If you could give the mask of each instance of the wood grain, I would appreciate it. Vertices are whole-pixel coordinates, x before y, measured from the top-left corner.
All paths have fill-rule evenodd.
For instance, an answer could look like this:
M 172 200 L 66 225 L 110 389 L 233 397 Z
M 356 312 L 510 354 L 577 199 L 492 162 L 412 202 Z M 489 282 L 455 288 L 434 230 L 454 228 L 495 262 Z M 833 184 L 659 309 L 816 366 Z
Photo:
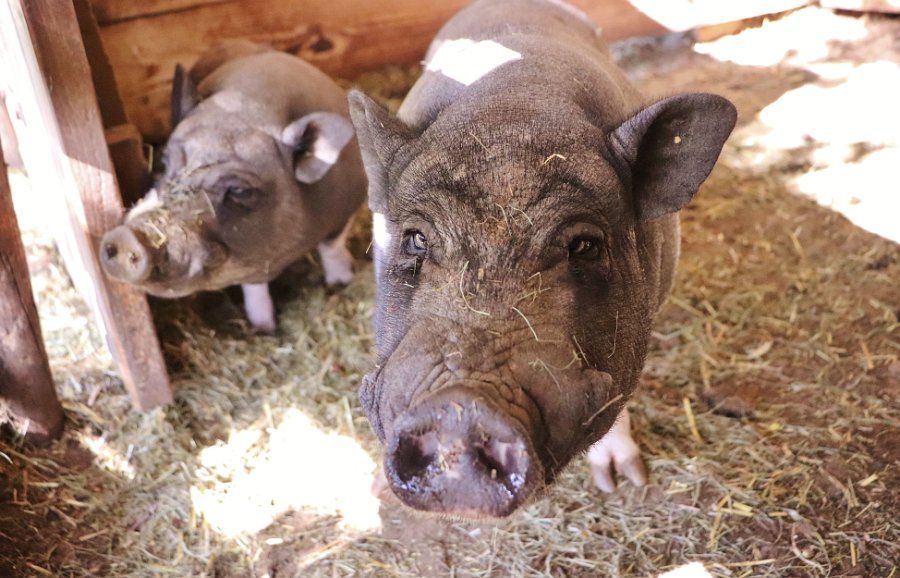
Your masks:
M 137 18 L 189 10 L 197 6 L 224 3 L 234 0 L 142 0 L 138 1 L 128 0 L 93 0 L 94 12 L 99 24 L 104 25 Z
M 433 35 L 448 18 L 468 4 L 470 0 L 382 0 L 378 2 L 361 2 L 357 0 L 265 0 L 90 0 L 100 23 L 102 41 L 109 56 L 128 115 L 148 142 L 162 143 L 170 132 L 168 105 L 172 76 L 176 64 L 191 65 L 203 51 L 222 39 L 242 38 L 269 44 L 313 62 L 330 75 L 351 79 L 366 71 L 389 64 L 410 64 L 421 60 Z M 604 37 L 610 41 L 628 37 L 657 34 L 672 30 L 687 30 L 784 11 L 808 4 L 811 0 L 572 0 L 572 4 L 586 12 L 603 30 Z
M 16 431 L 32 443 L 43 445 L 59 437 L 63 428 L 63 412 L 57 397 L 44 345 L 38 316 L 33 297 L 27 263 L 15 213 L 4 160 L 0 149 L 0 423 L 9 422 Z
M 111 159 L 115 168 L 116 177 L 124 206 L 132 206 L 147 193 L 152 184 L 152 176 L 147 162 L 144 157 L 142 137 L 134 125 L 126 124 L 109 128 L 104 132 Z
M 288 0 L 210 2 L 174 0 L 147 2 L 132 0 L 91 0 L 101 25 L 101 37 L 113 68 L 129 118 L 150 142 L 162 142 L 170 131 L 168 105 L 172 77 L 176 64 L 190 65 L 208 48 L 223 38 L 243 38 L 266 43 L 310 61 L 331 75 L 352 78 L 364 71 L 389 64 L 406 64 L 420 61 L 432 37 L 445 21 L 470 0 L 448 0 L 444 1 L 384 0 L 377 2 L 359 2 L 355 0 L 332 0 L 328 2 Z M 588 10 L 597 21 L 604 23 L 608 39 L 661 32 L 665 29 L 624 0 L 601 2 L 581 0 L 575 3 Z
M 122 204 L 106 143 L 102 121 L 73 4 L 51 0 L 11 0 L 0 5 L 0 45 L 4 59 L 4 73 L 18 79 L 16 98 L 23 113 L 26 130 L 19 133 L 23 159 L 36 189 L 49 195 L 48 212 L 59 209 L 56 219 L 60 248 L 74 283 L 93 310 L 125 384 L 138 408 L 147 409 L 172 400 L 167 375 L 145 296 L 125 285 L 110 281 L 102 274 L 97 257 L 96 248 L 103 233 L 118 223 L 122 213 Z

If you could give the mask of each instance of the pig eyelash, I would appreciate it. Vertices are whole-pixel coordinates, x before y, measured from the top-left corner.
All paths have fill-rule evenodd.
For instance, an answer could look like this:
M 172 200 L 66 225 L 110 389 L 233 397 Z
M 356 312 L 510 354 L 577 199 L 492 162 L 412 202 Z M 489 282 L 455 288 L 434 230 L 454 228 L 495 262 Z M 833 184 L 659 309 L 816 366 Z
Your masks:
M 419 229 L 406 229 L 403 234 L 400 241 L 399 252 L 400 259 L 398 266 L 395 270 L 398 273 L 402 272 L 406 275 L 410 275 L 415 278 L 419 273 L 424 262 L 430 255 L 430 245 L 426 236 Z
M 404 232 L 402 242 L 401 249 L 404 254 L 410 257 L 414 257 L 418 260 L 424 260 L 428 255 L 428 239 L 420 230 L 411 229 Z

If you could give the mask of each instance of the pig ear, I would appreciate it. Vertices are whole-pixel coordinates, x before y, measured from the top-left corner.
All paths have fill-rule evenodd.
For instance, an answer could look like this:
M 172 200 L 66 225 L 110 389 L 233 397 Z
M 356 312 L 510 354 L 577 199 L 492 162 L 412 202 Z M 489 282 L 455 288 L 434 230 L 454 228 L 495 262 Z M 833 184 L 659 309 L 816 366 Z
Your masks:
M 348 97 L 351 117 L 356 129 L 361 153 L 369 183 L 369 205 L 372 210 L 383 213 L 386 208 L 386 191 L 388 187 L 388 171 L 392 160 L 401 147 L 415 139 L 413 131 L 382 106 L 376 103 L 360 91 L 352 90 Z
M 296 179 L 303 184 L 312 184 L 321 180 L 337 161 L 342 150 L 354 136 L 353 126 L 350 121 L 339 114 L 323 112 L 315 112 L 297 119 L 284 128 L 281 137 L 283 143 L 295 150 L 294 170 Z
M 723 97 L 711 94 L 696 93 L 670 97 L 644 108 L 612 132 L 609 137 L 611 147 L 619 157 L 629 165 L 634 201 L 638 220 L 645 221 L 678 211 L 688 203 L 709 174 L 735 124 L 737 114 L 734 105 Z
M 177 64 L 174 77 L 171 98 L 171 128 L 174 129 L 187 115 L 196 105 L 200 100 L 200 96 L 194 83 L 181 64 Z

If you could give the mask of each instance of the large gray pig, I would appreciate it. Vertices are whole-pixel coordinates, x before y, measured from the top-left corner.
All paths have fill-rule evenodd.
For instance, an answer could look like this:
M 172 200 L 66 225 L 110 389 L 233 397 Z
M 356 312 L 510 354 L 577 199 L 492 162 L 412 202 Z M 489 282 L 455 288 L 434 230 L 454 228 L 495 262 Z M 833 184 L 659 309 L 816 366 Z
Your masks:
M 679 251 L 678 211 L 688 203 L 712 169 L 737 118 L 734 106 L 719 95 L 693 93 L 652 100 L 639 93 L 612 63 L 589 18 L 569 6 L 548 0 L 479 0 L 456 15 L 440 31 L 427 53 L 425 72 L 404 101 L 396 118 L 358 91 L 350 94 L 351 110 L 369 180 L 369 201 L 374 217 L 377 294 L 375 317 L 377 365 L 364 379 L 359 395 L 376 434 L 385 444 L 384 472 L 391 489 L 404 503 L 416 509 L 462 516 L 507 516 L 550 482 L 572 458 L 587 450 L 596 484 L 607 491 L 614 489 L 614 470 L 641 485 L 647 477 L 624 410 L 642 371 L 653 318 L 669 291 Z
M 352 258 L 344 244 L 349 221 L 364 199 L 366 182 L 343 90 L 315 67 L 295 57 L 245 42 L 234 42 L 217 47 L 201 57 L 187 76 L 180 67 L 176 71 L 172 101 L 172 133 L 164 152 L 165 171 L 155 188 L 127 215 L 124 224 L 106 233 L 100 244 L 100 261 L 108 274 L 157 296 L 174 297 L 241 284 L 248 318 L 253 327 L 264 332 L 275 330 L 275 314 L 267 283 L 292 262 L 318 247 L 328 285 L 347 282 L 352 278 Z

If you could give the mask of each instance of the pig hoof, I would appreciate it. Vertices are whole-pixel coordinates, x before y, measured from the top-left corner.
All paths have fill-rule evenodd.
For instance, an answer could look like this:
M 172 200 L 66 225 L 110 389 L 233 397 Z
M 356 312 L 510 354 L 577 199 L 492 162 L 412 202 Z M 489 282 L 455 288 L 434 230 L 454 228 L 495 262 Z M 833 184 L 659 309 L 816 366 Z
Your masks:
M 271 334 L 275 332 L 277 326 L 275 320 L 275 313 L 274 306 L 268 288 L 268 284 L 264 283 L 262 284 L 246 284 L 242 285 L 244 300 L 245 312 L 251 325 L 256 332 Z
M 615 492 L 616 487 L 615 474 L 622 475 L 638 487 L 645 485 L 647 481 L 647 471 L 638 447 L 631 436 L 630 429 L 630 421 L 627 410 L 623 410 L 615 424 L 603 438 L 591 446 L 588 452 L 587 458 L 590 465 L 594 482 L 598 489 L 607 493 Z
M 344 285 L 349 284 L 353 278 L 352 266 L 348 265 L 340 269 L 334 269 L 330 270 L 326 269 L 325 274 L 325 281 L 327 286 Z
M 325 275 L 325 281 L 328 286 L 333 286 L 341 284 L 348 284 L 352 281 L 353 275 L 353 258 L 348 249 L 341 244 L 337 245 L 324 243 L 319 246 L 319 250 Z

